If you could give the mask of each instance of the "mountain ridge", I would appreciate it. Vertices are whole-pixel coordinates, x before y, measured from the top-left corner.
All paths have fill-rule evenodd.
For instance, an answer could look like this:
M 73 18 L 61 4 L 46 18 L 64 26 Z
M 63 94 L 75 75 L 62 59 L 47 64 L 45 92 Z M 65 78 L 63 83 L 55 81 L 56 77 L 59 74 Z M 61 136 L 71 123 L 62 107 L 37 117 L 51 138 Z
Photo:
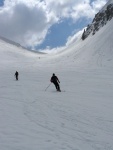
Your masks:
M 85 40 L 91 33 L 93 35 L 101 29 L 99 28 L 101 28 L 109 22 L 113 17 L 113 0 L 109 0 L 105 5 L 95 16 L 92 22 L 92 23 L 87 25 L 86 29 L 84 29 L 84 31 L 81 38 L 83 39 L 81 40 Z

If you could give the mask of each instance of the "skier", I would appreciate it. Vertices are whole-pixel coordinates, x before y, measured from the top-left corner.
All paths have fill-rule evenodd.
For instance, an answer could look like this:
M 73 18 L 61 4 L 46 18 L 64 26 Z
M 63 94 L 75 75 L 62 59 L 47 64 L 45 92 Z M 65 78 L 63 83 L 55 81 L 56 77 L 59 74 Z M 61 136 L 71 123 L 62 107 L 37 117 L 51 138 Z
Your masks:
M 18 76 L 19 74 L 16 70 L 15 74 L 16 80 L 18 80 Z
M 57 76 L 53 73 L 53 74 L 50 81 L 55 85 L 57 91 L 61 92 L 59 84 L 60 82 Z

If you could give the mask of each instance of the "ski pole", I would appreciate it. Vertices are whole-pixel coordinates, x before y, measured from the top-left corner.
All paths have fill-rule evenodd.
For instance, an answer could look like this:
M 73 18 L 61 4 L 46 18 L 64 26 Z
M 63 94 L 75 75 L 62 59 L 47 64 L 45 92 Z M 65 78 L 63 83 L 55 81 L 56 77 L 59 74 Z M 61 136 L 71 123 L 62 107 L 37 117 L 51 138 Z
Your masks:
M 45 90 L 46 91 L 49 87 L 51 84 L 52 83 L 50 83 Z

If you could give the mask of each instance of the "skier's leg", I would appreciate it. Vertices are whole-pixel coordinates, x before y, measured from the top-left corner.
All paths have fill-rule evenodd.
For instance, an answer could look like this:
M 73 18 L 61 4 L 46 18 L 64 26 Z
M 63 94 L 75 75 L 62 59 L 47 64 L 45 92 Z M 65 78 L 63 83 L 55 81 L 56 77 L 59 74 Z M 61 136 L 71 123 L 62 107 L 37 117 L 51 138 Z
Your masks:
M 18 76 L 16 76 L 16 80 L 18 80 Z
M 57 84 L 57 91 L 60 91 L 60 87 L 58 81 Z
M 55 82 L 54 84 L 57 91 L 57 86 Z
M 62 91 L 60 89 L 60 85 L 58 83 L 58 91 Z

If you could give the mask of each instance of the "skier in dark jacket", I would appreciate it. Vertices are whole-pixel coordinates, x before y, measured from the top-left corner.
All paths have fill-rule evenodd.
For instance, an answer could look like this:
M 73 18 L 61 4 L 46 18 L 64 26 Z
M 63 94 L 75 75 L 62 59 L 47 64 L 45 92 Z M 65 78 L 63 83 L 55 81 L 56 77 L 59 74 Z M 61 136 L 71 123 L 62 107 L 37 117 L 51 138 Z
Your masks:
M 61 91 L 60 88 L 59 84 L 60 82 L 57 76 L 53 73 L 53 74 L 50 81 L 55 85 L 57 91 Z
M 15 74 L 16 80 L 18 80 L 18 76 L 19 74 L 16 70 Z

